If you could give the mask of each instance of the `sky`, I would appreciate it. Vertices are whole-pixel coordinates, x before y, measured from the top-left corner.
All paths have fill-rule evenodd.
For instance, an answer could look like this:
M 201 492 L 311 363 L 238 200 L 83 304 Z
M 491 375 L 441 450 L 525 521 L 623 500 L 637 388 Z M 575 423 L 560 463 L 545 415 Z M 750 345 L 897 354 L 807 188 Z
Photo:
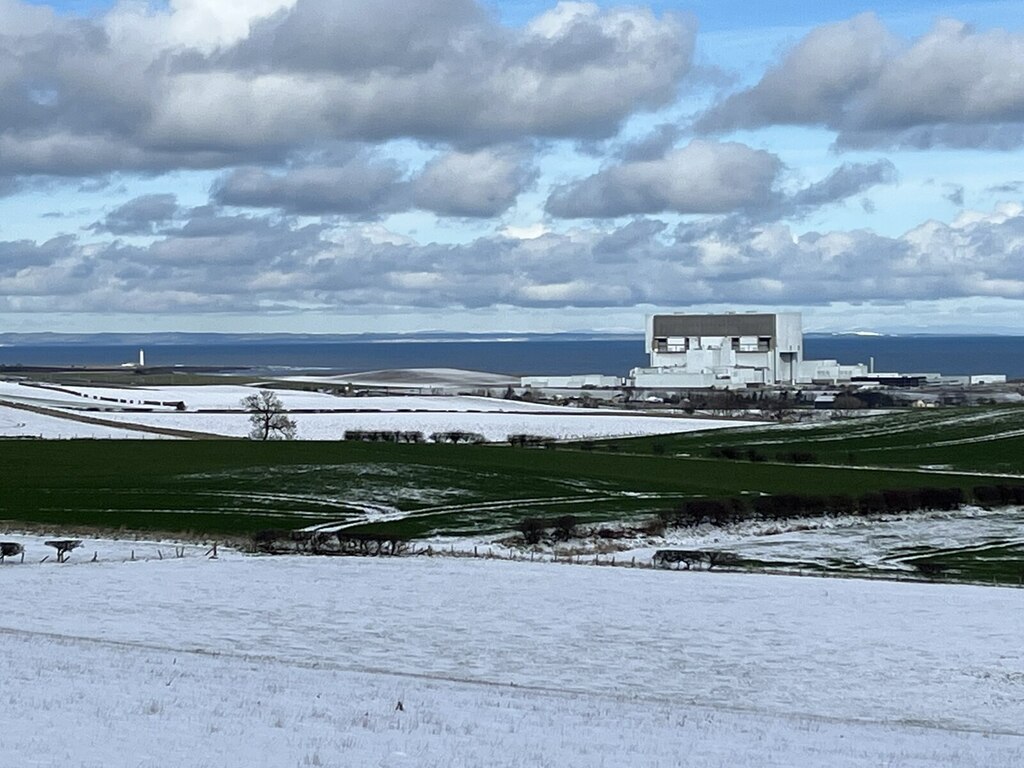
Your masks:
M 642 331 L 645 315 L 657 311 L 802 311 L 807 331 L 1024 333 L 1024 20 L 1017 2 L 772 2 L 653 0 L 647 3 L 454 0 L 175 0 L 142 2 L 0 0 L 0 330 L 8 332 L 195 331 L 217 332 Z

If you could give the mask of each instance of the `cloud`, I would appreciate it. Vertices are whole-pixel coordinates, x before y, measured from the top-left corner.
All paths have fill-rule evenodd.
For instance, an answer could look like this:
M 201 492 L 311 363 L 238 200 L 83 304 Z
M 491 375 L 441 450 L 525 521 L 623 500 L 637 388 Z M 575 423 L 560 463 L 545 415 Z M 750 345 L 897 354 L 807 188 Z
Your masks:
M 671 123 L 664 123 L 656 126 L 651 132 L 637 140 L 624 144 L 617 152 L 618 159 L 628 162 L 648 161 L 660 159 L 670 150 L 674 147 L 683 134 L 681 126 Z
M 486 149 L 473 152 L 449 152 L 430 161 L 412 184 L 412 197 L 415 207 L 445 216 L 490 217 L 499 215 L 513 205 L 519 194 L 536 181 L 538 172 L 521 152 Z
M 450 55 L 451 37 L 472 37 L 490 33 L 491 24 L 480 6 L 471 0 L 388 0 L 338 2 L 333 0 L 299 0 L 294 6 L 257 21 L 252 26 L 251 33 L 215 58 L 219 65 L 233 69 L 257 69 L 265 66 L 276 71 L 369 73 L 382 68 L 411 73 L 429 70 Z
M 552 215 L 564 218 L 609 217 L 666 212 L 693 214 L 725 213 L 738 209 L 763 207 L 769 204 L 774 194 L 773 189 L 782 165 L 777 157 L 765 151 L 753 149 L 743 144 L 695 140 L 683 148 L 671 150 L 660 159 L 626 162 L 612 166 L 580 181 L 556 187 L 547 201 L 546 210 Z
M 624 162 L 606 168 L 590 177 L 555 188 L 547 202 L 547 213 L 563 218 L 608 217 L 669 212 L 681 214 L 735 214 L 750 220 L 774 220 L 789 216 L 802 216 L 822 206 L 843 201 L 877 185 L 894 183 L 897 171 L 891 161 L 883 159 L 868 163 L 843 163 L 823 179 L 786 195 L 777 188 L 784 167 L 775 155 L 737 143 L 717 143 L 699 139 L 682 148 L 669 150 L 659 157 Z
M 3 0 L 4 31 L 0 39 L 0 178 L 31 175 L 80 176 L 116 171 L 225 168 L 235 165 L 278 163 L 318 143 L 351 140 L 377 142 L 406 137 L 473 150 L 489 145 L 535 137 L 591 138 L 612 136 L 630 115 L 670 103 L 691 63 L 694 26 L 669 13 L 661 16 L 640 8 L 603 10 L 590 3 L 564 2 L 519 28 L 505 27 L 474 0 L 297 0 L 292 4 L 268 0 L 232 10 L 221 4 L 174 2 L 166 10 L 125 3 L 94 19 L 67 18 L 11 0 Z
M 148 245 L 94 244 L 67 237 L 38 244 L 24 241 L 0 243 L 0 311 L 103 312 L 114 306 L 125 312 L 261 312 L 271 307 L 310 312 L 370 309 L 437 310 L 504 307 L 624 307 L 713 303 L 763 306 L 839 302 L 930 300 L 969 297 L 1023 299 L 1024 205 L 1004 205 L 991 212 L 966 212 L 951 223 L 928 221 L 896 238 L 864 231 L 797 233 L 782 223 L 753 226 L 731 217 L 687 223 L 671 231 L 655 220 L 638 219 L 616 228 L 541 234 L 531 240 L 492 236 L 460 244 L 419 243 L 390 235 L 382 226 L 356 223 L 340 229 L 301 224 L 279 217 L 224 216 L 209 208 L 192 209 L 185 220 Z
M 988 187 L 984 190 L 988 193 L 993 194 L 1018 194 L 1024 187 L 1024 181 L 1016 180 L 1018 181 L 1011 181 Z
M 117 207 L 102 220 L 91 225 L 90 230 L 97 232 L 106 232 L 116 235 L 150 235 L 155 233 L 158 225 L 169 222 L 178 212 L 177 196 L 169 194 L 150 194 L 137 197 Z
M 919 148 L 941 146 L 1011 149 L 1024 141 L 1024 33 L 996 30 L 980 32 L 958 21 L 943 18 L 926 34 L 908 43 L 889 32 L 874 14 L 867 13 L 842 22 L 820 26 L 809 33 L 753 86 L 730 96 L 704 113 L 694 124 L 697 130 L 711 133 L 773 125 L 815 125 L 836 130 L 838 147 L 853 148 L 900 146 Z
M 40 244 L 27 240 L 0 242 L 0 274 L 4 277 L 16 277 L 27 269 L 49 266 L 70 255 L 78 253 L 75 238 L 69 234 L 51 239 Z
M 793 194 L 789 201 L 790 206 L 797 211 L 801 209 L 813 209 L 858 195 L 879 184 L 892 184 L 896 179 L 896 169 L 892 162 L 886 159 L 882 159 L 869 163 L 845 163 L 833 170 L 822 180 L 806 187 Z
M 957 207 L 964 207 L 964 194 L 965 190 L 962 185 L 949 185 L 950 191 L 942 196 Z
M 258 167 L 244 167 L 233 170 L 215 184 L 212 194 L 213 200 L 222 205 L 262 208 L 279 208 L 290 213 L 311 215 L 324 214 L 352 214 L 365 217 L 376 215 L 390 208 L 404 172 L 395 162 L 378 160 L 366 154 L 357 154 L 338 162 L 292 167 L 281 173 L 273 173 Z
M 528 155 L 523 151 L 496 148 L 467 152 L 449 151 L 435 156 L 411 180 L 397 162 L 379 159 L 369 152 L 355 151 L 339 157 L 314 156 L 302 159 L 279 173 L 256 167 L 243 167 L 231 171 L 216 182 L 212 191 L 212 200 L 221 205 L 258 208 L 276 208 L 289 213 L 305 215 L 337 214 L 360 218 L 372 218 L 385 213 L 422 209 L 444 216 L 473 217 L 494 217 L 508 209 L 522 191 L 536 181 L 537 173 Z

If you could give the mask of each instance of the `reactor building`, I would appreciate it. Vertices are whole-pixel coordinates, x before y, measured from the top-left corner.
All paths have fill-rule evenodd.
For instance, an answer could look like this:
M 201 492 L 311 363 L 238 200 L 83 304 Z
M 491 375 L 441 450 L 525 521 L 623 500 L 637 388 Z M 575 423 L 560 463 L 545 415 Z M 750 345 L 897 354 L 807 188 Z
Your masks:
M 723 314 L 658 314 L 647 317 L 645 343 L 650 362 L 650 366 L 631 369 L 630 376 L 633 386 L 640 388 L 737 388 L 810 384 L 838 384 L 869 376 L 870 372 L 866 364 L 844 365 L 835 360 L 805 360 L 803 356 L 803 335 L 801 313 L 727 313 Z

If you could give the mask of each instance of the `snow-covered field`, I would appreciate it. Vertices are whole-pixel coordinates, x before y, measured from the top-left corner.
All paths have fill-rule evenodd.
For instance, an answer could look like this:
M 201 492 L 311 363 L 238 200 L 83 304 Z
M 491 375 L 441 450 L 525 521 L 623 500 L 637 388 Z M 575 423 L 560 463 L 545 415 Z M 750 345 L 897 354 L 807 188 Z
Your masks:
M 5 601 L 0 626 L 0 730 L 5 758 L 18 765 L 143 766 L 614 766 L 1019 766 L 1024 764 L 1024 661 L 1020 653 L 1024 590 L 637 570 L 442 558 L 387 560 L 246 557 L 229 553 L 212 562 L 191 549 L 186 558 L 125 562 L 127 543 L 87 542 L 82 557 L 68 565 L 37 562 L 49 549 L 29 538 L 27 563 L 0 565 Z
M 319 412 L 294 414 L 300 440 L 341 440 L 346 430 L 420 431 L 429 437 L 431 433 L 457 430 L 482 434 L 488 441 L 503 441 L 511 434 L 533 434 L 562 439 L 662 434 L 747 425 L 751 422 L 638 416 L 630 412 L 574 408 L 490 398 L 462 396 L 437 396 L 339 397 L 322 393 L 275 389 L 286 410 Z M 155 436 L 130 430 L 131 424 L 236 437 L 246 437 L 251 425 L 240 404 L 243 398 L 257 390 L 243 385 L 217 385 L 120 389 L 95 387 L 45 388 L 0 381 L 0 400 L 100 418 L 124 424 L 125 428 L 82 423 L 0 406 L 0 436 L 18 436 L 112 438 Z M 185 403 L 184 411 L 169 405 L 139 412 L 146 402 Z M 84 415 L 82 409 L 114 408 Z
M 147 438 L 156 436 L 135 431 L 78 422 L 56 416 L 46 415 L 0 405 L 0 437 L 21 437 L 54 439 L 77 438 L 102 439 Z
M 916 512 L 903 515 L 815 517 L 778 521 L 751 521 L 723 527 L 710 525 L 671 529 L 653 545 L 649 542 L 624 542 L 619 558 L 633 557 L 649 559 L 658 548 L 678 548 L 727 551 L 751 560 L 758 560 L 782 567 L 813 566 L 843 570 L 860 567 L 883 571 L 915 571 L 905 559 L 929 550 L 955 551 L 1000 544 L 1010 546 L 1024 546 L 1024 507 L 1005 507 L 989 510 L 967 505 L 954 512 Z
M 534 434 L 561 439 L 660 434 L 730 427 L 750 423 L 745 422 L 623 415 L 577 413 L 567 408 L 558 413 L 432 412 L 381 411 L 369 413 L 353 412 L 296 414 L 297 438 L 313 440 L 334 440 L 342 438 L 346 430 L 375 430 L 422 431 L 427 438 L 431 433 L 458 430 L 482 434 L 487 441 L 504 441 L 511 434 Z M 249 418 L 243 413 L 114 413 L 104 417 L 120 422 L 205 432 L 238 437 L 245 436 L 250 430 Z M 391 406 L 404 409 L 405 405 L 399 402 Z
M 217 385 L 142 387 L 125 388 L 52 385 L 37 386 L 12 382 L 0 381 L 0 399 L 51 408 L 84 409 L 109 408 L 143 408 L 147 402 L 184 403 L 188 410 L 240 408 L 241 399 L 257 391 L 251 387 L 233 384 Z M 355 401 L 317 392 L 307 392 L 278 389 L 277 393 L 287 409 L 324 408 L 344 407 L 343 403 Z M 174 405 L 164 406 L 173 409 Z

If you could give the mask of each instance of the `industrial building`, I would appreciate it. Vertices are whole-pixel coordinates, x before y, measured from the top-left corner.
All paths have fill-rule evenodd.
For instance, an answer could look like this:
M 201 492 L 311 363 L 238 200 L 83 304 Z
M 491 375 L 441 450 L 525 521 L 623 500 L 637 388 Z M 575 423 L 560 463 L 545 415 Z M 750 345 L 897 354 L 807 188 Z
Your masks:
M 727 313 L 723 314 L 674 314 L 648 316 L 645 338 L 646 350 L 650 358 L 650 367 L 633 368 L 630 374 L 633 386 L 640 388 L 716 388 L 727 389 L 766 386 L 810 384 L 841 384 L 870 374 L 866 364 L 844 365 L 834 360 L 804 360 L 803 355 L 803 337 L 801 315 L 797 313 Z

